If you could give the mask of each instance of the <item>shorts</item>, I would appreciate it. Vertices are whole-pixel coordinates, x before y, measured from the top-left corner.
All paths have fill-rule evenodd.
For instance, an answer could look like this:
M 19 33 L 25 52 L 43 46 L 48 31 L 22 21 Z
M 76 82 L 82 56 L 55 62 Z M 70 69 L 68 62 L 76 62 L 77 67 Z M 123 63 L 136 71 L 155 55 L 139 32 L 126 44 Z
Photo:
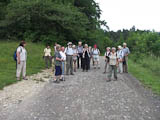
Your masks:
M 61 66 L 55 66 L 55 76 L 58 76 L 62 75 L 62 70 Z
M 99 61 L 99 55 L 93 55 L 93 61 Z

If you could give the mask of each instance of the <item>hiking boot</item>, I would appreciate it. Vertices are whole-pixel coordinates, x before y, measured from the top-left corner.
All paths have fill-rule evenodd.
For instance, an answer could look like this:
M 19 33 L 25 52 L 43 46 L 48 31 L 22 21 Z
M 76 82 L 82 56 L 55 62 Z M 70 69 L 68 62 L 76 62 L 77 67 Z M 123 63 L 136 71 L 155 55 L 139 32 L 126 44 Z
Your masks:
M 74 75 L 72 72 L 71 75 Z
M 23 77 L 23 80 L 29 80 L 25 77 Z
M 110 82 L 111 80 L 111 78 L 110 78 L 106 80 L 106 82 Z
M 59 84 L 57 83 L 60 83 L 60 81 L 58 80 L 56 80 L 52 82 Z
M 106 74 L 106 70 L 105 72 L 102 73 L 105 74 Z
M 119 79 L 115 78 L 114 81 L 117 81 Z

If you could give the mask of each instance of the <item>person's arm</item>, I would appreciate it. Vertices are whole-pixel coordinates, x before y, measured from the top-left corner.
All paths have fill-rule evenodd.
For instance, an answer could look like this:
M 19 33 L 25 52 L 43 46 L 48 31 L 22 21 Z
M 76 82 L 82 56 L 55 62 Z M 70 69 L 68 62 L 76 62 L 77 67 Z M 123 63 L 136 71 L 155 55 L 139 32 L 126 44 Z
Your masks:
M 19 65 L 20 63 L 20 53 L 22 48 L 19 47 L 17 50 L 17 54 L 16 52 L 17 56 L 17 61 Z

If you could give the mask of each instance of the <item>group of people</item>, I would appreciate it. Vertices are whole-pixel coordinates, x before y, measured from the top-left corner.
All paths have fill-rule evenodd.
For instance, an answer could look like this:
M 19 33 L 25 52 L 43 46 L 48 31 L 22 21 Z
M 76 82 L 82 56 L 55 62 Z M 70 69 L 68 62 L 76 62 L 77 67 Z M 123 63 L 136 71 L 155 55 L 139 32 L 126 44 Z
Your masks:
M 117 52 L 115 47 L 112 47 L 112 49 L 109 47 L 106 48 L 106 51 L 104 57 L 105 55 L 105 68 L 104 73 L 106 73 L 107 68 L 109 72 L 108 74 L 108 78 L 107 81 L 111 81 L 112 73 L 114 73 L 114 77 L 116 81 L 117 79 L 117 72 L 121 73 L 120 74 L 124 73 L 128 73 L 128 56 L 130 53 L 130 52 L 129 48 L 128 48 L 126 43 L 123 43 L 123 47 L 119 45 L 118 48 Z
M 52 60 L 54 60 L 54 68 L 55 76 L 54 81 L 55 83 L 59 83 L 61 81 L 65 81 L 65 75 L 74 75 L 74 72 L 78 71 L 76 70 L 78 69 L 82 69 L 82 72 L 89 72 L 87 71 L 91 69 L 91 63 L 92 63 L 95 70 L 96 68 L 100 69 L 99 56 L 100 58 L 100 51 L 97 46 L 98 45 L 94 45 L 93 48 L 90 45 L 89 47 L 86 43 L 83 47 L 82 42 L 78 42 L 77 46 L 72 44 L 72 42 L 69 42 L 66 47 L 60 45 L 56 43 L 54 49 L 54 57 L 52 57 L 51 52 L 52 51 L 49 45 L 48 44 L 44 50 L 44 54 L 43 58 L 44 58 L 46 64 L 46 68 L 48 68 L 52 66 Z M 111 47 L 106 47 L 105 57 L 104 74 L 108 72 L 108 77 L 107 81 L 111 81 L 112 73 L 114 73 L 114 77 L 116 81 L 117 79 L 117 72 L 122 73 L 128 73 L 128 56 L 130 53 L 130 51 L 126 43 L 123 43 L 123 47 L 118 45 L 118 49 L 117 52 L 115 47 L 109 48 Z M 16 70 L 16 74 L 17 80 L 20 80 L 21 73 L 22 73 L 23 79 L 27 81 L 26 74 L 26 66 L 27 54 L 27 50 L 25 49 L 26 43 L 25 41 L 22 41 L 16 51 L 16 65 L 17 69 Z
M 55 46 L 54 62 L 55 66 L 55 77 L 54 82 L 58 83 L 65 80 L 64 75 L 74 75 L 74 72 L 76 72 L 78 68 L 82 69 L 83 72 L 89 72 L 87 71 L 90 70 L 91 59 L 93 62 L 94 68 L 100 68 L 99 61 L 100 52 L 96 45 L 95 44 L 93 49 L 92 47 L 86 44 L 83 46 L 81 41 L 80 43 L 79 41 L 78 46 L 72 44 L 72 42 L 69 42 L 66 48 L 57 44 Z

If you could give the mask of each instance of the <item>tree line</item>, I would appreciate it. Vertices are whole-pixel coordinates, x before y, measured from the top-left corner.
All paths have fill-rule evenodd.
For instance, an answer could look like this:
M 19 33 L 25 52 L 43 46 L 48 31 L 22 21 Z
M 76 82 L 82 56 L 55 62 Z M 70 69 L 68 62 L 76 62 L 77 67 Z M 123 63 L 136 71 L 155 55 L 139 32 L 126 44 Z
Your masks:
M 120 30 L 116 32 L 108 30 L 107 22 L 100 20 L 101 10 L 98 4 L 93 0 L 0 0 L 0 40 L 11 40 L 9 41 L 24 40 L 34 42 L 42 42 L 46 44 L 52 44 L 56 42 L 62 45 L 66 45 L 67 42 L 70 41 L 76 44 L 79 40 L 90 45 L 97 44 L 100 50 L 103 52 L 107 46 L 116 46 L 120 45 L 124 42 L 128 43 L 128 47 L 130 48 L 132 53 L 138 57 L 145 55 L 149 55 L 160 56 L 160 34 L 156 32 L 152 31 L 139 30 L 133 27 L 129 30 Z M 102 29 L 101 30 L 101 26 L 105 26 L 106 30 Z
M 106 26 L 106 22 L 100 20 L 101 11 L 98 4 L 93 0 L 2 0 L 0 3 L 0 39 L 19 40 L 23 40 L 35 42 L 43 42 L 46 44 L 51 44 L 57 42 L 63 45 L 70 41 L 76 43 L 79 41 L 85 42 L 91 45 L 97 41 L 98 41 L 97 36 L 99 30 L 100 32 L 100 26 L 102 25 Z

